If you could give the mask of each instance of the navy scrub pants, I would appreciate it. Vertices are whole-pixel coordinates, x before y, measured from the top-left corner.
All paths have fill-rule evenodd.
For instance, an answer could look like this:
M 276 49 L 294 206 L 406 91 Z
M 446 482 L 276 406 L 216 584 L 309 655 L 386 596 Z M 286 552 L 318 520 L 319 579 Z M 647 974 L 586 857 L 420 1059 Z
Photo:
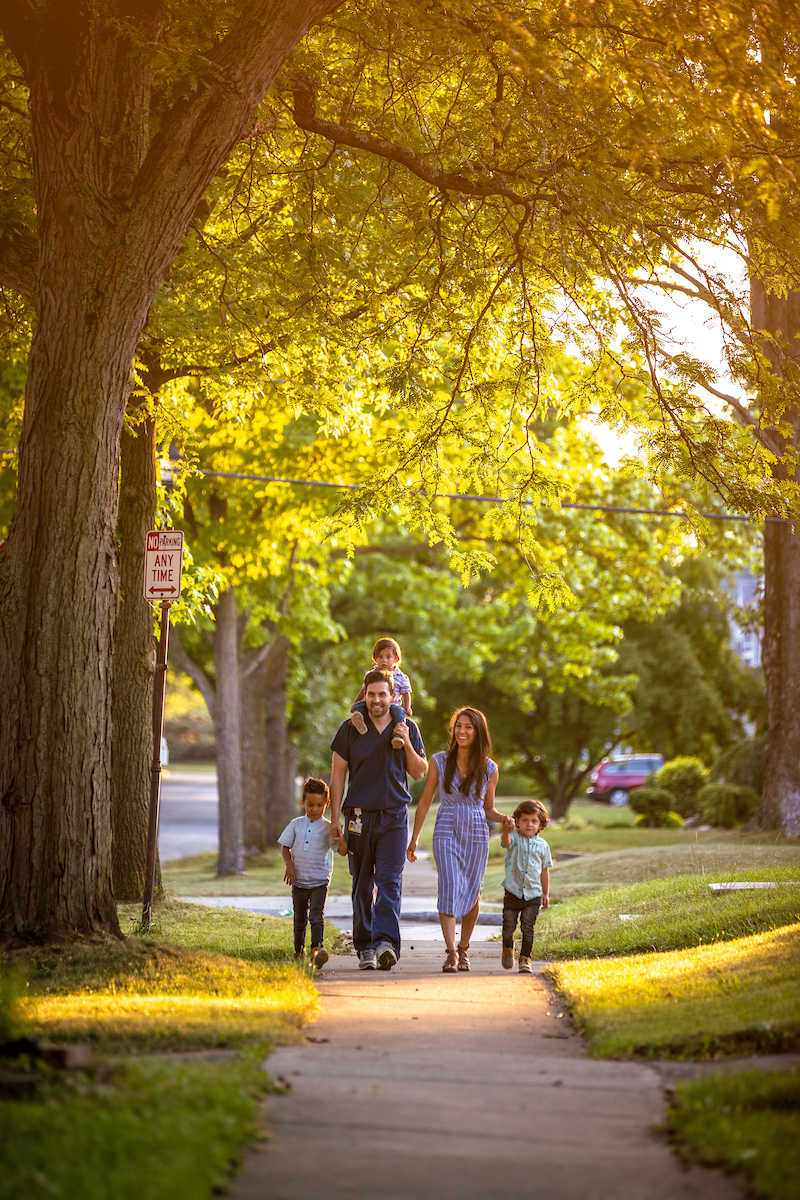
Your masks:
M 359 834 L 350 829 L 354 810 L 346 810 L 345 834 L 349 850 L 349 863 L 352 879 L 353 921 L 353 941 L 356 952 L 373 947 L 384 941 L 389 942 L 400 956 L 400 932 L 399 925 L 403 871 L 408 840 L 408 813 L 405 807 L 361 812 L 362 829 Z

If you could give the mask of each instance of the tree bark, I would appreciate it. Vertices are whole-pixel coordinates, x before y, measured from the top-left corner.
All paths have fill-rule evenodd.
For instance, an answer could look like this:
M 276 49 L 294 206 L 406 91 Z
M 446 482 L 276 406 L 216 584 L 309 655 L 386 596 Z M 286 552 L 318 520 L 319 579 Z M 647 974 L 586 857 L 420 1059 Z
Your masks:
M 800 538 L 796 526 L 777 522 L 767 522 L 764 531 L 764 562 L 765 584 L 762 660 L 766 685 L 768 749 L 763 793 L 753 824 L 762 829 L 780 828 L 787 836 L 800 837 Z M 795 373 L 800 362 L 800 293 L 791 292 L 786 296 L 768 295 L 756 278 L 751 283 L 751 324 L 783 339 L 788 347 L 788 359 L 767 348 L 765 352 L 777 374 L 785 375 L 788 367 Z M 789 407 L 782 420 L 794 428 L 792 442 L 795 450 L 800 442 L 800 409 Z M 775 469 L 778 477 L 787 478 L 787 469 L 782 464 Z
M 215 609 L 215 629 L 213 639 L 216 680 L 216 697 L 214 709 L 214 719 L 217 748 L 217 769 L 219 804 L 219 845 L 218 872 L 220 876 L 244 874 L 244 821 L 241 764 L 241 735 L 238 615 L 235 588 L 231 587 L 221 593 Z
M 152 417 L 141 423 L 135 434 L 124 429 L 121 441 L 121 502 L 117 529 L 119 542 L 120 590 L 114 650 L 114 670 L 112 686 L 112 759 L 111 804 L 113 889 L 117 901 L 139 901 L 143 895 L 152 751 L 152 717 L 155 650 L 152 607 L 143 597 L 144 552 L 146 532 L 154 527 L 157 499 L 156 474 L 156 419 Z M 158 859 L 156 885 L 161 886 Z
M 20 449 L 17 510 L 0 563 L 0 825 L 0 939 L 46 940 L 119 931 L 112 889 L 111 818 L 111 668 L 118 586 L 115 543 L 120 438 L 134 355 L 151 303 L 175 256 L 203 191 L 238 140 L 249 133 L 255 108 L 300 37 L 332 6 L 330 0 L 249 0 L 228 34 L 207 51 L 208 71 L 169 108 L 162 106 L 152 127 L 144 118 L 151 101 L 151 57 L 157 49 L 166 10 L 154 3 L 119 7 L 68 0 L 38 8 L 18 0 L 6 0 L 0 13 L 0 26 L 29 86 L 38 225 L 36 259 L 17 271 L 36 306 Z
M 266 838 L 268 846 L 274 846 L 278 837 L 289 821 L 297 815 L 294 788 L 296 761 L 289 734 L 287 719 L 287 687 L 289 638 L 282 637 L 275 640 L 279 643 L 267 695 L 266 712 L 266 752 L 267 768 L 266 819 Z

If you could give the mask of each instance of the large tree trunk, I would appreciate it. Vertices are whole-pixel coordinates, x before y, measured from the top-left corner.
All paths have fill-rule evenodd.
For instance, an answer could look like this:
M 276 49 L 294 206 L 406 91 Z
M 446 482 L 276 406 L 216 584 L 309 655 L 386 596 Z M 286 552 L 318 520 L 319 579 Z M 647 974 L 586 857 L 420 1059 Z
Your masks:
M 215 609 L 215 629 L 213 638 L 216 687 L 214 718 L 217 753 L 217 769 L 219 804 L 219 844 L 218 875 L 244 874 L 244 845 L 243 802 L 241 768 L 239 641 L 238 618 L 235 589 L 231 587 L 221 593 Z
M 278 836 L 295 813 L 294 796 L 295 763 L 286 720 L 286 686 L 289 640 L 285 635 L 276 634 L 268 647 L 244 650 L 241 687 L 242 721 L 241 731 L 245 840 L 246 854 L 262 852 L 274 847 Z
M 155 654 L 152 606 L 143 598 L 144 551 L 146 532 L 153 528 L 157 501 L 155 450 L 156 446 L 156 421 L 153 416 L 140 424 L 135 434 L 123 429 L 121 449 L 121 501 L 117 528 L 120 552 L 120 593 L 114 649 L 114 670 L 112 690 L 112 715 L 113 719 L 111 804 L 113 887 L 117 901 L 139 901 L 143 895 L 152 750 L 152 715 Z M 160 886 L 160 869 L 157 861 L 157 886 Z
M 237 141 L 248 133 L 256 106 L 299 38 L 332 5 L 329 0 L 250 0 L 227 36 L 208 47 L 206 73 L 149 123 L 151 64 L 166 12 L 160 5 L 109 6 L 66 0 L 42 8 L 10 0 L 0 9 L 0 25 L 29 85 L 38 224 L 37 245 L 14 274 L 37 308 L 20 445 L 17 510 L 0 563 L 0 939 L 56 939 L 79 933 L 119 932 L 111 884 L 111 667 L 117 592 L 115 537 L 120 437 L 134 354 L 150 305 L 176 254 L 201 194 Z
M 241 753 L 244 814 L 244 843 L 246 856 L 261 853 L 267 849 L 266 807 L 267 785 L 266 724 L 266 705 L 269 682 L 269 659 L 256 648 L 247 648 L 242 653 L 241 702 Z
M 768 748 L 763 794 L 753 823 L 762 829 L 780 828 L 790 837 L 800 836 L 800 536 L 795 526 L 769 521 L 764 529 L 765 577 L 764 627 L 762 658 L 766 686 L 768 721 Z M 800 293 L 790 293 L 785 297 L 767 295 L 758 280 L 751 281 L 751 318 L 753 326 L 780 337 L 787 343 L 795 371 L 800 357 Z M 800 443 L 800 410 L 793 406 L 785 412 L 783 420 L 794 427 L 794 448 Z M 778 355 L 768 349 L 767 354 L 776 373 L 785 374 L 786 366 Z M 782 466 L 775 472 L 785 478 L 787 470 Z
M 296 816 L 295 785 L 296 761 L 288 730 L 287 717 L 287 686 L 289 638 L 276 638 L 277 645 L 266 705 L 266 748 L 267 770 L 266 815 L 266 838 L 268 846 L 274 846 L 278 837 L 290 820 Z

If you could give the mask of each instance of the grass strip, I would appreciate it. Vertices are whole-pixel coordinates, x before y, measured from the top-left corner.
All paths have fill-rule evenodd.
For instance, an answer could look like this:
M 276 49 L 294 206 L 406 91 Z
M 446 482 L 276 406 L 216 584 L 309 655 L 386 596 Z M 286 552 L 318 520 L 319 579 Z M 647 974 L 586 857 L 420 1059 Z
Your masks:
M 6 962 L 17 967 L 28 981 L 24 1011 L 26 1032 L 52 1040 L 86 1041 L 105 1052 L 135 1052 L 265 1044 L 297 1040 L 301 1026 L 316 1015 L 319 999 L 308 972 L 291 964 L 268 961 L 275 950 L 275 938 L 286 939 L 285 922 L 230 911 L 224 912 L 168 902 L 157 905 L 157 936 L 96 943 L 81 942 L 23 950 L 6 956 Z
M 621 887 L 655 878 L 670 879 L 686 875 L 726 872 L 738 878 L 745 878 L 745 872 L 760 872 L 773 867 L 800 867 L 800 842 L 781 840 L 750 841 L 736 831 L 729 835 L 718 833 L 697 836 L 683 831 L 643 830 L 630 831 L 647 835 L 676 833 L 682 836 L 679 844 L 644 843 L 637 848 L 589 854 L 582 858 L 554 866 L 551 876 L 551 894 L 556 901 L 565 900 L 607 888 Z M 503 858 L 490 857 L 484 883 L 484 898 L 489 901 L 502 898 Z M 545 829 L 545 840 L 553 841 Z
M 594 1055 L 684 1058 L 709 1058 L 727 1054 L 788 1050 L 800 1045 L 800 923 L 778 930 L 726 942 L 664 953 L 558 963 L 544 968 L 568 1003 L 571 1013 L 588 1038 Z
M 286 907 L 291 908 L 291 889 L 284 882 L 285 865 L 277 847 L 265 853 L 247 857 L 245 861 L 246 875 L 220 878 L 217 874 L 217 853 L 204 853 L 162 863 L 162 879 L 165 889 L 174 896 L 229 896 L 286 895 Z M 346 856 L 334 855 L 334 869 L 329 891 L 329 895 L 342 895 L 351 893 L 351 882 Z
M 535 955 L 538 959 L 553 960 L 634 954 L 650 951 L 662 952 L 743 937 L 800 922 L 800 867 L 769 867 L 736 872 L 721 872 L 655 879 L 627 887 L 602 889 L 554 906 L 540 914 L 536 927 Z M 777 888 L 712 895 L 709 883 L 749 880 L 777 882 Z
M 50 1200 L 54 1196 L 102 1200 L 205 1200 L 225 1185 L 243 1145 L 263 1133 L 259 1102 L 269 1087 L 269 1077 L 260 1065 L 264 1053 L 254 1051 L 225 1062 L 158 1062 L 148 1059 L 125 1062 L 111 1078 L 80 1073 L 43 1084 L 36 1099 L 24 1103 L 0 1099 L 0 1126 L 4 1131 L 0 1148 L 0 1200 Z
M 800 1072 L 769 1072 L 753 1070 L 709 1077 L 700 1081 L 678 1084 L 675 1089 L 675 1100 L 668 1117 L 668 1128 L 680 1152 L 690 1161 L 739 1172 L 764 1200 L 796 1200 L 800 1175 Z

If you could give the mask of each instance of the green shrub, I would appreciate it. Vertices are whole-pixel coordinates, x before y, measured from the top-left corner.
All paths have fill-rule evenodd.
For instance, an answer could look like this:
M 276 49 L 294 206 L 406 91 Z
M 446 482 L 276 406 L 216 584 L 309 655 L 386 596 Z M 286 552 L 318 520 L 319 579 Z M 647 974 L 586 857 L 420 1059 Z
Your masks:
M 684 824 L 684 819 L 679 813 L 672 811 L 666 812 L 659 812 L 651 816 L 643 814 L 637 816 L 633 822 L 634 826 L 654 828 L 682 828 Z
M 752 788 L 760 797 L 763 787 L 767 749 L 767 738 L 762 736 L 742 740 L 725 751 L 714 763 L 710 772 L 711 780 L 741 787 Z
M 646 823 L 652 828 L 657 827 L 657 818 L 669 812 L 673 807 L 673 794 L 663 789 L 648 786 L 632 790 L 629 795 L 628 804 L 633 810 L 647 818 Z
M 700 759 L 688 756 L 682 756 L 665 763 L 651 778 L 654 787 L 669 791 L 673 797 L 671 809 L 685 818 L 694 815 L 697 811 L 697 796 L 702 787 L 709 782 L 709 772 Z
M 743 824 L 750 819 L 758 806 L 759 796 L 753 788 L 725 784 L 707 784 L 698 794 L 698 810 L 704 821 L 710 825 L 732 828 L 738 824 Z

